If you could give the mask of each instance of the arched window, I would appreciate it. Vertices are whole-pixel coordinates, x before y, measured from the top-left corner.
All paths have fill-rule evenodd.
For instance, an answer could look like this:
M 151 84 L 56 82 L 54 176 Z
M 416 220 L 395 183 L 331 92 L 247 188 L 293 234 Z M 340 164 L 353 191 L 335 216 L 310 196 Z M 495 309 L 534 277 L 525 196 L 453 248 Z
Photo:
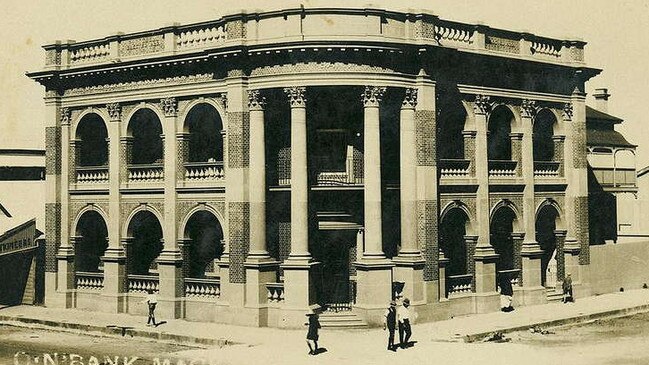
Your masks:
M 495 108 L 489 117 L 488 128 L 488 160 L 512 160 L 511 139 L 510 134 L 514 116 L 510 110 L 506 107 L 501 105 Z
M 130 157 L 130 164 L 148 164 L 163 163 L 163 157 L 162 126 L 158 117 L 151 109 L 141 109 L 136 112 L 129 121 L 129 134 L 132 138 L 132 143 Z
M 157 267 L 155 260 L 159 255 L 163 249 L 162 238 L 162 229 L 160 223 L 157 218 L 152 212 L 146 211 L 140 211 L 134 216 L 129 224 L 129 234 L 132 239 L 131 246 L 128 251 L 128 273 L 138 275 L 149 275 L 151 270 Z
M 223 247 L 222 243 L 223 237 L 223 230 L 217 218 L 211 213 L 207 211 L 198 211 L 193 214 L 188 221 L 185 230 L 185 237 L 190 240 L 189 256 L 188 277 L 195 278 L 204 278 L 206 274 L 214 271 L 213 261 L 219 258 L 223 252 Z
M 107 140 L 108 136 L 106 126 L 103 119 L 97 114 L 92 113 L 86 115 L 80 120 L 76 130 L 76 139 L 78 140 L 77 151 L 78 156 L 77 165 L 82 167 L 87 166 L 104 166 L 108 164 L 108 144 Z
M 206 104 L 198 104 L 191 109 L 186 118 L 186 127 L 190 135 L 189 144 L 188 162 L 200 162 L 223 161 L 223 141 L 221 133 L 223 126 L 221 118 L 218 112 L 212 105 Z
M 537 114 L 534 120 L 533 133 L 533 151 L 534 161 L 552 161 L 554 154 L 554 143 L 553 139 L 554 133 L 554 126 L 556 122 L 556 118 L 553 113 L 546 109 L 544 109 Z
M 106 223 L 100 214 L 94 211 L 86 211 L 79 219 L 76 229 L 77 240 L 75 243 L 75 270 L 79 272 L 100 272 L 100 268 L 101 258 L 108 246 L 107 235 L 108 235 Z

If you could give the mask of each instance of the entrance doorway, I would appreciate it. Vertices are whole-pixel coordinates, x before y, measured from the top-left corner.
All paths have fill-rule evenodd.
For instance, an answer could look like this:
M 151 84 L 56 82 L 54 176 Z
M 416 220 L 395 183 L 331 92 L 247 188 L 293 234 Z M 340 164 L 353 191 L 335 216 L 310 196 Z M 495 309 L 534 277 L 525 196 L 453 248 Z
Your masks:
M 537 216 L 536 227 L 536 238 L 543 252 L 541 259 L 541 284 L 547 288 L 555 288 L 557 282 L 558 270 L 557 241 L 555 233 L 558 214 L 555 208 L 549 204 L 541 208 Z
M 330 231 L 320 231 L 318 245 L 315 256 L 316 260 L 321 263 L 318 272 L 319 274 L 316 280 L 318 304 L 331 311 L 337 312 L 347 310 L 351 310 L 355 300 L 355 279 L 352 274 L 355 274 L 354 269 L 351 265 L 351 261 L 355 260 L 356 240 L 356 230 L 332 230 Z

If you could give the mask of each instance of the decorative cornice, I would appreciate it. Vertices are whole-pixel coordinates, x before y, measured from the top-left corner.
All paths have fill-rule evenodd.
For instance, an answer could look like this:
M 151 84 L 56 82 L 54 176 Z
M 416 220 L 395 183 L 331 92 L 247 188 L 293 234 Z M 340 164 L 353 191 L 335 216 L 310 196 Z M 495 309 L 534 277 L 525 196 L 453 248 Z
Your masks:
M 306 87 L 289 87 L 284 89 L 284 91 L 288 97 L 291 107 L 306 107 L 306 100 L 307 100 L 305 95 L 306 91 Z
M 402 108 L 413 109 L 417 106 L 417 101 L 418 89 L 414 88 L 406 88 L 405 90 L 405 94 L 404 99 L 402 103 Z
M 169 117 L 174 116 L 177 114 L 177 105 L 178 107 L 177 99 L 172 97 L 168 97 L 170 98 L 163 98 L 161 99 L 159 104 L 165 115 L 165 116 Z
M 61 108 L 60 111 L 60 121 L 61 125 L 70 125 L 71 119 L 71 110 L 68 108 Z
M 114 103 L 110 103 L 106 104 L 107 111 L 111 120 L 120 120 L 121 116 L 121 106 L 119 103 L 115 102 Z
M 523 99 L 521 102 L 521 108 L 520 106 L 522 118 L 523 117 L 530 118 L 533 118 L 536 114 L 538 109 L 536 101 L 528 99 Z
M 481 115 L 487 114 L 491 110 L 492 104 L 490 98 L 490 96 L 477 94 L 475 97 L 474 104 L 474 113 L 477 114 L 483 114 Z
M 386 87 L 374 86 L 366 86 L 364 91 L 361 95 L 362 100 L 364 107 L 378 107 L 386 91 Z
M 568 121 L 572 120 L 573 112 L 573 107 L 571 103 L 565 103 L 563 107 L 563 119 Z
M 266 104 L 266 98 L 261 95 L 259 90 L 249 90 L 248 93 L 248 105 L 250 110 L 262 111 L 264 108 Z

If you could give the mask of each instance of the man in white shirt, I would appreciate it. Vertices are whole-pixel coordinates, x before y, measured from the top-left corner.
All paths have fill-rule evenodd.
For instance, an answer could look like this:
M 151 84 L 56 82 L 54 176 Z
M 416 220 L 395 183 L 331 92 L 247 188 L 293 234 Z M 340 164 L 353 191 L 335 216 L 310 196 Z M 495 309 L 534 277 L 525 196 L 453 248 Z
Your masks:
M 410 312 L 408 308 L 410 304 L 409 298 L 404 298 L 402 305 L 397 308 L 397 316 L 399 332 L 399 337 L 402 348 L 410 347 L 409 339 L 410 339 L 412 332 L 411 333 L 410 316 Z
M 157 327 L 156 321 L 155 318 L 155 308 L 157 304 L 157 298 L 154 291 L 150 289 L 147 291 L 147 295 L 143 302 L 147 304 L 149 309 L 148 314 L 147 326 L 152 325 Z

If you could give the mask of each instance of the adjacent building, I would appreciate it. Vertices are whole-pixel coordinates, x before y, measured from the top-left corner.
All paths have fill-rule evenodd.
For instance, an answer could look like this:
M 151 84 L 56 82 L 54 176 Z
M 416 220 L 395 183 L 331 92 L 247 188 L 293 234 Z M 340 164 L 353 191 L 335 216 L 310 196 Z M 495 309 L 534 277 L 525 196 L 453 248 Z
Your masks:
M 132 34 L 115 34 L 86 42 L 61 42 L 45 45 L 45 67 L 27 75 L 45 87 L 46 127 L 46 304 L 50 306 L 142 314 L 141 298 L 147 290 L 158 291 L 162 316 L 260 326 L 301 327 L 306 308 L 316 302 L 334 311 L 349 311 L 367 324 L 379 323 L 389 299 L 399 295 L 409 297 L 420 321 L 499 309 L 497 285 L 507 280 L 515 285 L 515 305 L 543 304 L 570 271 L 579 295 L 587 295 L 589 255 L 587 125 L 584 84 L 601 71 L 585 65 L 583 40 L 559 39 L 446 20 L 423 12 L 404 13 L 378 9 L 301 9 L 233 14 L 214 21 L 168 27 Z

